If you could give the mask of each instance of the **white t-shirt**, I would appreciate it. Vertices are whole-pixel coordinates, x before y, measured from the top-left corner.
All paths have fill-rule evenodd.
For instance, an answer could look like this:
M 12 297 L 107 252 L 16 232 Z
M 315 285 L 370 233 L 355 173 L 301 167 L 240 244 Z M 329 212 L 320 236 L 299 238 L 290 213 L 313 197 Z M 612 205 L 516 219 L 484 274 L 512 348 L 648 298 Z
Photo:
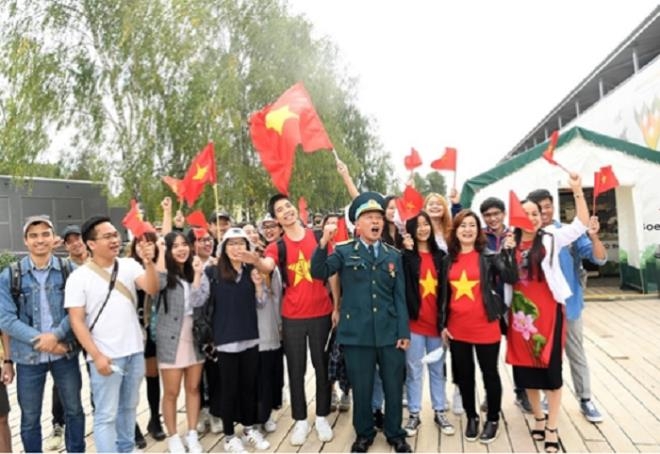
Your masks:
M 91 334 L 98 349 L 109 358 L 119 358 L 144 351 L 142 332 L 135 305 L 124 296 L 115 286 Z M 88 327 L 92 324 L 108 293 L 109 282 L 87 266 L 83 265 L 72 272 L 66 283 L 64 308 L 77 307 L 85 307 L 86 321 Z M 137 300 L 135 280 L 145 272 L 144 268 L 132 258 L 118 258 L 118 267 L 117 282 L 122 282 L 133 295 L 135 302 Z M 104 268 L 111 275 L 113 267 Z

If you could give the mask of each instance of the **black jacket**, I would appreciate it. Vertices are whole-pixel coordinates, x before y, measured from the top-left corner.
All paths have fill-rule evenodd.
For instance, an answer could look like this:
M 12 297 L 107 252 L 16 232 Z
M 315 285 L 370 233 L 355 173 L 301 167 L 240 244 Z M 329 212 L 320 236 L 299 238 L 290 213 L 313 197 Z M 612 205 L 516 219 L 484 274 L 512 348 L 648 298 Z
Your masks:
M 491 322 L 503 317 L 508 308 L 497 291 L 498 286 L 501 281 L 510 284 L 515 284 L 518 280 L 518 270 L 513 250 L 505 249 L 498 253 L 485 249 L 480 255 L 479 259 L 480 279 L 480 286 L 487 318 Z M 438 279 L 441 288 L 440 297 L 442 302 L 441 319 L 441 328 L 446 327 L 449 313 L 449 303 L 451 296 L 451 289 L 448 279 L 448 272 L 452 262 L 450 256 L 446 255 L 442 261 L 441 272 Z
M 406 288 L 405 292 L 409 318 L 411 320 L 417 320 L 419 315 L 421 304 L 419 289 L 421 258 L 418 252 L 404 249 L 402 252 L 403 258 L 403 266 Z M 442 304 L 440 288 L 442 260 L 446 255 L 445 251 L 438 250 L 433 256 L 433 260 L 438 278 L 438 287 L 436 291 L 436 298 L 438 310 L 438 321 L 437 319 L 438 333 L 442 328 L 441 321 Z

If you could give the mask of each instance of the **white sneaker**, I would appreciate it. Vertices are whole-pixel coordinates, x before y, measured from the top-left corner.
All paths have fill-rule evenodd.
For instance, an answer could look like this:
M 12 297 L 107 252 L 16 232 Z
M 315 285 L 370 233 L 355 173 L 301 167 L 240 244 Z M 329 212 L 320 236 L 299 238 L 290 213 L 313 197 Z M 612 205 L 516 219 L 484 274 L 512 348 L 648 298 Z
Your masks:
M 188 452 L 198 454 L 203 452 L 203 449 L 199 441 L 197 432 L 194 429 L 188 432 L 186 439 L 186 443 L 188 448 Z
M 459 389 L 457 385 L 454 390 L 454 394 L 452 400 L 452 412 L 456 415 L 460 415 L 464 414 L 464 410 L 463 406 L 462 397 Z
M 316 419 L 315 425 L 319 441 L 324 442 L 328 442 L 332 440 L 333 436 L 333 431 L 331 427 L 326 418 L 321 416 L 317 416 Z
M 222 420 L 220 417 L 216 417 L 212 415 L 211 414 L 209 418 L 210 422 L 210 429 L 213 434 L 218 434 L 223 432 L 223 425 Z
M 277 429 L 277 423 L 272 419 L 271 415 L 268 420 L 264 423 L 263 427 L 265 432 L 270 433 L 275 432 Z
M 300 420 L 295 423 L 290 440 L 290 444 L 293 446 L 300 446 L 304 444 L 311 429 L 307 421 L 305 420 Z
M 259 430 L 253 427 L 244 430 L 244 433 L 242 439 L 243 443 L 254 446 L 257 450 L 265 450 L 270 448 L 270 443 L 263 438 L 263 436 Z
M 197 432 L 199 433 L 203 433 L 206 431 L 209 424 L 209 416 L 210 416 L 208 407 L 203 407 L 200 412 L 199 414 L 198 421 L 196 428 Z
M 240 437 L 236 436 L 232 436 L 224 441 L 224 451 L 229 452 L 242 453 L 247 452 Z
M 47 443 L 47 449 L 53 451 L 58 450 L 62 448 L 64 439 L 63 436 L 63 428 L 57 423 L 53 425 L 53 430 L 51 435 Z
M 167 439 L 168 449 L 169 453 L 186 453 L 186 450 L 184 446 L 180 436 L 178 434 L 174 434 Z

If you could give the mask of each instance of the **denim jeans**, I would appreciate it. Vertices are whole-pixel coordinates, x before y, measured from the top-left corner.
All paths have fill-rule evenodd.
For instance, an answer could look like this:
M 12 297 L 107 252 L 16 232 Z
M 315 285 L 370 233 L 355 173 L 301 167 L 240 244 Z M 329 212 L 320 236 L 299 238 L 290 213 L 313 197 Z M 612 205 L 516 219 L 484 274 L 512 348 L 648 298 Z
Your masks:
M 407 373 L 406 382 L 406 387 L 408 402 L 408 408 L 410 413 L 419 413 L 421 409 L 424 364 L 421 361 L 425 354 L 442 346 L 442 341 L 441 337 L 425 336 L 411 332 L 411 339 L 410 346 L 406 352 Z M 445 386 L 446 382 L 445 365 L 445 355 L 443 359 L 434 363 L 427 364 L 430 378 L 430 389 L 433 411 L 444 411 L 446 405 Z
M 102 376 L 93 364 L 90 365 L 90 380 L 94 405 L 94 415 L 93 430 L 96 452 L 132 452 L 134 448 L 134 441 L 137 405 L 139 401 L 139 389 L 141 381 L 145 373 L 144 353 L 140 352 L 129 356 L 112 359 L 113 363 L 121 368 L 123 375 L 114 371 L 110 376 Z
M 65 419 L 65 443 L 67 452 L 85 452 L 85 416 L 83 411 L 80 393 L 82 384 L 79 360 L 77 356 L 70 359 L 64 358 L 51 362 L 33 365 L 17 364 L 17 397 L 21 412 L 21 438 L 25 452 L 43 452 L 42 443 L 41 416 L 45 384 L 47 373 L 50 371 L 59 392 L 64 409 Z

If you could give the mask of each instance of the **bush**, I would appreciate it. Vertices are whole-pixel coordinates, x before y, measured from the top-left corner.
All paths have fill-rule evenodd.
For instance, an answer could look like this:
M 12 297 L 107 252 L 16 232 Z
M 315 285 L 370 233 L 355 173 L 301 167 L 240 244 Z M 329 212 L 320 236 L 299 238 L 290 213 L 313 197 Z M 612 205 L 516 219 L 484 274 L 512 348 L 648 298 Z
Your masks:
M 0 271 L 1 271 L 6 267 L 13 262 L 17 261 L 18 257 L 10 252 L 8 251 L 1 251 L 0 254 Z

